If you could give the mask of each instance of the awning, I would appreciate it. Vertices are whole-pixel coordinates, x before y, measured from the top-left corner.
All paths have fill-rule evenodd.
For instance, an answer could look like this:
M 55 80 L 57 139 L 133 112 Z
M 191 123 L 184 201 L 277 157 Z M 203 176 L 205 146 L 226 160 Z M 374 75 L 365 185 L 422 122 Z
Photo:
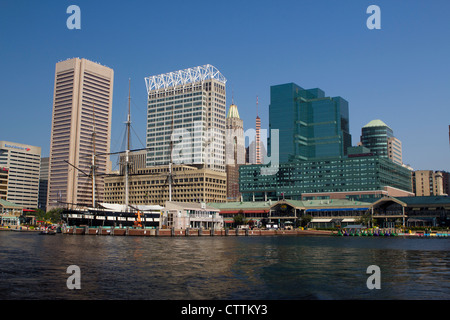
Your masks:
M 304 211 L 309 212 L 316 212 L 333 211 L 364 211 L 370 209 L 368 208 L 325 208 L 323 209 L 307 209 Z
M 311 222 L 330 222 L 333 220 L 331 219 L 320 219 L 314 218 L 316 219 L 312 219 Z
M 126 211 L 127 206 L 126 205 L 118 204 L 104 203 L 100 203 L 100 205 L 104 208 L 108 210 L 119 212 L 123 212 Z M 157 205 L 133 205 L 128 207 L 133 208 L 131 209 L 136 208 L 141 211 L 156 211 L 164 209 L 164 207 Z
M 241 213 L 245 214 L 254 213 L 267 213 L 270 211 L 268 210 L 242 210 L 242 213 L 240 209 L 238 210 L 220 210 L 220 214 L 236 214 Z

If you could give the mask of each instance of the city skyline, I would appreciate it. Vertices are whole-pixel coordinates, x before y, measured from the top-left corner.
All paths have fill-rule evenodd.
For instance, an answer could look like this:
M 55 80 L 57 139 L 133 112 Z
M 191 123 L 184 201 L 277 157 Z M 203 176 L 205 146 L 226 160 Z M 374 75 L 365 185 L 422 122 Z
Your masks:
M 144 77 L 207 64 L 215 65 L 227 79 L 227 112 L 233 97 L 244 123 L 244 131 L 255 126 L 257 95 L 259 100 L 258 111 L 264 129 L 268 129 L 268 111 L 270 86 L 293 82 L 305 88 L 321 87 L 331 96 L 341 95 L 349 102 L 350 126 L 353 147 L 357 144 L 362 126 L 375 119 L 380 119 L 393 129 L 403 145 L 403 161 L 417 170 L 450 170 L 447 134 L 450 114 L 445 97 L 449 82 L 446 75 L 450 70 L 446 58 L 450 52 L 450 45 L 441 41 L 449 24 L 444 13 L 450 4 L 443 1 L 427 2 L 374 1 L 381 9 L 381 30 L 369 30 L 366 26 L 368 1 L 354 1 L 344 4 L 327 1 L 308 2 L 286 1 L 280 4 L 264 1 L 216 3 L 213 8 L 208 2 L 198 1 L 189 4 L 178 1 L 174 4 L 133 2 L 124 7 L 118 2 L 93 3 L 76 1 L 81 10 L 81 30 L 69 30 L 66 26 L 68 2 L 44 3 L 2 1 L 0 5 L 0 39 L 3 43 L 0 81 L 3 99 L 2 118 L 8 119 L 0 132 L 1 139 L 42 147 L 42 157 L 49 156 L 54 74 L 54 63 L 76 57 L 98 62 L 115 70 L 111 142 L 111 152 L 119 151 L 127 113 L 128 79 L 131 78 L 132 122 L 137 136 L 133 136 L 135 147 L 145 147 L 146 115 L 147 98 Z

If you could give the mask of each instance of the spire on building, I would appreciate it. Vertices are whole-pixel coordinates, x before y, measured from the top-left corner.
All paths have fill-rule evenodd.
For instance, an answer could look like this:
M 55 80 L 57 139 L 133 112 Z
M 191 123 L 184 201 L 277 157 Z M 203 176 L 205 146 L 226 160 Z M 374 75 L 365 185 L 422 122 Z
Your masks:
M 229 108 L 228 115 L 227 113 L 227 118 L 240 118 L 239 115 L 238 109 L 236 105 L 232 103 Z

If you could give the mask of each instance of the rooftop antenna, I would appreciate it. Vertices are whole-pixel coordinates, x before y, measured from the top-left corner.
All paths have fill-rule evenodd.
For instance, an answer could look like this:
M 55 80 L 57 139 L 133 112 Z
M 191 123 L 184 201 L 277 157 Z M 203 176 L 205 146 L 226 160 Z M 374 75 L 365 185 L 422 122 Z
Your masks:
M 258 118 L 258 96 L 256 96 L 256 115 Z

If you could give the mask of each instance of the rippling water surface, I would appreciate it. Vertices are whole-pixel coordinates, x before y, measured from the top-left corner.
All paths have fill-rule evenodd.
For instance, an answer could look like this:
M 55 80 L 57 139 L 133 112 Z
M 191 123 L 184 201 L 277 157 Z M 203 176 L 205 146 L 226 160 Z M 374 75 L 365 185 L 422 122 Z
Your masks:
M 450 239 L 386 238 L 297 236 L 257 237 L 184 237 L 177 238 L 149 237 L 78 236 L 58 234 L 54 236 L 44 236 L 34 233 L 0 232 L 0 300 L 5 299 L 154 299 L 222 300 L 291 299 L 441 299 L 450 299 Z M 78 265 L 81 271 L 81 290 L 69 290 L 65 284 L 69 276 L 66 272 L 69 265 Z M 366 283 L 369 276 L 366 272 L 369 265 L 378 265 L 381 271 L 381 289 L 368 290 Z

